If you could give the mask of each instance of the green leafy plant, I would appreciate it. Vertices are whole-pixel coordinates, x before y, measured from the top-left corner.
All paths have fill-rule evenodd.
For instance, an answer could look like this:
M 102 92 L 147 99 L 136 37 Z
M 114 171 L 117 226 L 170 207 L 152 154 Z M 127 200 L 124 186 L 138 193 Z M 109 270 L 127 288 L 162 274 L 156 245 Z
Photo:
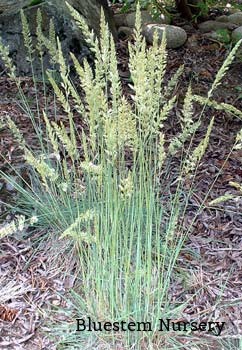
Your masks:
M 201 17 L 206 17 L 208 15 L 209 11 L 209 7 L 206 1 L 199 1 L 195 4 L 197 5 L 190 4 L 188 0 L 188 4 L 191 9 L 193 9 L 192 13 L 194 13 L 193 16 L 193 20 L 196 21 Z
M 35 6 L 40 4 L 46 1 L 44 0 L 34 0 L 31 2 L 30 3 L 28 6 L 29 7 Z
M 169 1 L 149 0 L 140 0 L 139 2 L 136 0 L 125 0 L 122 2 L 123 4 L 121 11 L 123 13 L 129 12 L 131 10 L 135 10 L 138 2 L 140 6 L 140 7 L 149 11 L 150 13 L 154 18 L 154 19 L 158 18 L 161 14 L 161 13 L 167 15 L 168 18 L 171 18 L 171 14 L 169 13 L 168 8 L 171 5 Z
M 203 138 L 198 144 L 194 144 L 194 136 L 200 125 L 205 105 L 228 111 L 240 117 L 242 112 L 227 104 L 220 104 L 211 99 L 213 92 L 219 85 L 234 57 L 240 43 L 235 46 L 220 70 L 206 98 L 193 94 L 191 86 L 187 91 L 181 112 L 179 133 L 171 139 L 167 138 L 164 126 L 176 103 L 175 88 L 184 70 L 181 66 L 168 82 L 164 82 L 167 61 L 166 42 L 165 34 L 160 45 L 155 32 L 153 47 L 147 48 L 141 33 L 141 16 L 139 5 L 136 16 L 135 43 L 129 43 L 129 67 L 132 79 L 133 103 L 129 102 L 123 93 L 117 65 L 115 46 L 102 12 L 100 39 L 99 41 L 76 10 L 68 5 L 71 13 L 83 33 L 95 59 L 94 71 L 85 59 L 81 65 L 72 53 L 71 57 L 80 83 L 78 89 L 73 83 L 62 50 L 60 40 L 56 38 L 53 26 L 48 37 L 43 36 L 40 11 L 38 15 L 37 36 L 38 40 L 37 51 L 33 48 L 27 20 L 22 12 L 23 33 L 31 65 L 34 53 L 38 52 L 42 63 L 44 46 L 49 48 L 52 62 L 59 69 L 61 84 L 56 83 L 52 71 L 46 72 L 56 98 L 68 118 L 57 122 L 50 113 L 47 105 L 42 109 L 36 96 L 37 114 L 26 107 L 39 141 L 39 150 L 34 152 L 10 117 L 4 122 L 11 129 L 23 152 L 29 171 L 29 181 L 23 180 L 24 186 L 17 184 L 7 174 L 1 173 L 15 188 L 20 193 L 15 210 L 23 215 L 1 231 L 2 236 L 13 233 L 27 223 L 73 243 L 79 257 L 81 285 L 73 293 L 73 301 L 79 318 L 91 317 L 93 321 L 148 320 L 154 325 L 152 331 L 103 334 L 91 340 L 93 348 L 101 341 L 114 345 L 118 342 L 123 347 L 139 349 L 153 347 L 161 348 L 168 347 L 179 348 L 179 338 L 159 336 L 158 327 L 160 317 L 178 319 L 187 304 L 180 304 L 172 301 L 169 295 L 171 282 L 179 275 L 177 262 L 181 249 L 190 229 L 183 229 L 183 219 L 193 188 L 188 191 L 186 200 L 181 200 L 186 189 L 186 179 L 191 180 L 207 148 L 212 130 L 214 117 L 210 122 Z M 59 348 L 79 348 L 91 338 L 87 331 L 77 335 L 74 328 L 57 339 Z M 26 101 L 7 49 L 0 43 L 0 53 L 8 68 L 10 77 L 15 80 L 22 96 Z M 193 102 L 200 103 L 203 107 L 199 118 L 194 120 Z M 172 159 L 181 160 L 178 169 L 172 169 Z M 203 207 L 203 203 L 194 214 L 194 222 Z M 78 128 L 79 120 L 84 127 Z
M 226 29 L 218 29 L 216 32 L 218 36 L 218 40 L 226 45 L 230 44 L 231 40 L 231 37 L 229 31 Z

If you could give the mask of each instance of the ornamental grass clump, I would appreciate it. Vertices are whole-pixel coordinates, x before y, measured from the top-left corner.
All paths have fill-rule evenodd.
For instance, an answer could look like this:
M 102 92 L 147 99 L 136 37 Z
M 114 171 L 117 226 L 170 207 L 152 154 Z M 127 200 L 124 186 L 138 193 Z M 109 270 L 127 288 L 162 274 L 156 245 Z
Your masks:
M 95 321 L 148 321 L 152 323 L 152 331 L 118 333 L 113 332 L 94 335 L 87 332 L 75 333 L 75 324 L 69 326 L 73 331 L 59 338 L 60 347 L 73 348 L 79 343 L 80 348 L 90 340 L 94 349 L 100 340 L 115 345 L 136 349 L 176 345 L 174 339 L 158 335 L 159 318 L 178 319 L 186 305 L 174 304 L 169 297 L 170 284 L 177 274 L 177 260 L 188 231 L 184 232 L 182 224 L 187 202 L 181 202 L 181 195 L 185 190 L 183 185 L 186 178 L 193 175 L 207 148 L 214 120 L 210 122 L 203 140 L 195 147 L 191 141 L 202 120 L 194 120 L 192 103 L 201 101 L 218 109 L 220 105 L 210 100 L 211 89 L 207 100 L 193 94 L 190 86 L 187 91 L 181 116 L 179 134 L 169 141 L 163 128 L 177 102 L 174 92 L 184 67 L 180 68 L 166 85 L 164 81 L 167 61 L 166 39 L 164 34 L 162 43 L 158 45 L 158 35 L 154 34 L 154 45 L 148 49 L 141 34 L 141 17 L 139 5 L 137 9 L 134 42 L 129 44 L 129 64 L 133 93 L 133 102 L 129 101 L 123 93 L 119 74 L 114 42 L 102 13 L 100 39 L 88 28 L 84 20 L 74 8 L 68 5 L 71 13 L 83 33 L 95 59 L 93 68 L 85 59 L 81 65 L 73 53 L 71 56 L 78 80 L 78 86 L 73 84 L 60 43 L 51 24 L 48 38 L 42 33 L 41 13 L 37 17 L 37 51 L 33 48 L 26 18 L 22 12 L 23 31 L 30 61 L 33 69 L 33 55 L 38 51 L 42 65 L 44 50 L 48 49 L 53 67 L 58 67 L 61 83 L 57 82 L 52 70 L 47 71 L 48 82 L 52 87 L 57 101 L 67 116 L 66 120 L 58 121 L 52 116 L 46 100 L 42 111 L 38 101 L 37 116 L 31 110 L 24 98 L 25 109 L 33 123 L 39 142 L 39 151 L 33 151 L 10 118 L 6 121 L 20 145 L 28 168 L 29 180 L 22 179 L 23 186 L 12 181 L 10 176 L 1 173 L 15 187 L 19 194 L 17 208 L 26 219 L 36 218 L 35 227 L 73 242 L 79 255 L 81 285 L 73 294 L 73 299 L 78 311 L 77 316 L 82 318 L 90 317 Z M 16 81 L 23 97 L 23 93 L 6 48 L 0 42 L 0 53 L 8 68 L 10 77 Z M 172 157 L 182 158 L 176 181 L 169 176 L 168 169 Z M 217 87 L 227 68 L 225 64 L 213 87 Z M 226 104 L 227 110 L 237 115 L 241 113 Z M 173 181 L 173 191 L 168 190 Z M 15 222 L 12 231 L 17 231 Z M 43 79 L 44 87 L 48 83 Z M 37 84 L 34 80 L 37 95 Z

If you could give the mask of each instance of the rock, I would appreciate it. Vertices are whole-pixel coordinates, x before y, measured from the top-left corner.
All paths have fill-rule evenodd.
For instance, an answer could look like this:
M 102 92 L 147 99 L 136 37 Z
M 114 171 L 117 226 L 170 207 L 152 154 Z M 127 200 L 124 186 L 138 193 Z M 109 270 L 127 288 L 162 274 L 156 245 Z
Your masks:
M 103 7 L 106 19 L 108 22 L 110 28 L 115 36 L 116 30 L 112 13 L 111 14 L 109 9 L 107 0 L 68 0 L 68 3 L 74 7 L 85 19 L 90 28 L 94 29 L 95 33 L 99 33 L 100 29 L 100 19 L 101 7 Z M 56 12 L 56 16 L 61 17 L 66 21 L 70 21 L 73 26 L 73 30 L 76 26 L 75 23 L 71 16 L 65 0 L 45 0 L 47 7 L 51 6 L 55 8 Z
M 124 37 L 122 36 L 127 37 L 128 37 L 132 36 L 133 32 L 133 28 L 122 26 L 118 28 L 118 32 L 119 36 Z
M 31 4 L 32 0 L 0 0 L 0 15 L 8 16 L 9 15 L 13 15 L 19 12 L 20 9 Z
M 232 8 L 226 7 L 225 12 L 226 10 L 226 13 L 230 15 L 233 14 L 241 12 L 241 10 L 234 8 Z
M 233 23 L 239 26 L 242 26 L 242 12 L 238 12 L 233 14 L 232 14 L 228 16 L 228 21 L 231 23 Z
M 186 24 L 181 27 L 187 32 L 191 32 L 189 31 L 194 32 L 194 28 L 193 25 L 189 24 Z
M 131 12 L 126 15 L 126 25 L 129 27 L 135 27 L 136 14 L 135 12 Z M 155 21 L 154 20 L 151 15 L 150 15 L 148 11 L 142 11 L 141 14 L 141 23 L 143 24 L 147 23 L 151 23 Z
M 232 42 L 235 43 L 239 41 L 241 38 L 242 40 L 242 26 L 239 27 L 232 32 Z M 240 60 L 242 60 L 242 46 L 241 44 L 236 53 L 236 57 Z
M 20 178 L 17 176 L 11 176 L 9 180 L 5 182 L 5 190 L 9 192 L 13 192 L 16 191 L 16 185 L 21 185 L 21 178 Z
M 186 43 L 186 47 L 189 48 L 190 51 L 196 52 L 198 48 L 199 44 L 198 42 L 198 38 L 196 34 L 192 34 L 194 35 L 189 36 Z
M 61 305 L 61 301 L 57 299 L 53 299 L 55 300 L 52 300 L 52 305 L 56 306 L 60 306 Z
M 99 29 L 100 17 L 101 6 L 103 7 L 106 18 L 108 21 L 111 29 L 115 33 L 115 28 L 112 16 L 109 9 L 107 0 L 69 0 L 68 2 L 82 15 L 84 16 L 89 26 L 94 29 L 96 33 L 99 33 Z M 0 0 L 0 15 L 4 16 L 8 16 L 13 15 L 18 13 L 20 9 L 24 8 L 35 7 L 33 4 L 33 0 Z M 43 0 L 40 5 L 41 7 L 46 6 L 55 7 L 55 16 L 64 16 L 66 21 L 71 19 L 70 12 L 66 5 L 65 0 Z
M 51 17 L 54 22 L 57 34 L 60 40 L 64 55 L 67 59 L 67 63 L 73 65 L 69 53 L 73 52 L 79 61 L 82 61 L 85 56 L 91 62 L 92 56 L 80 30 L 71 16 L 69 10 L 66 5 L 64 0 L 47 0 L 38 6 L 30 6 L 25 9 L 25 14 L 29 23 L 34 45 L 36 41 L 36 21 L 37 9 L 41 9 L 43 20 L 43 32 L 48 36 L 49 24 Z M 2 12 L 0 16 L 0 35 L 4 45 L 9 46 L 10 55 L 17 66 L 17 75 L 27 75 L 31 74 L 30 64 L 26 59 L 26 49 L 23 42 L 22 29 L 19 10 L 25 5 L 33 2 L 33 0 L 29 1 L 13 0 L 0 0 L 0 8 Z M 69 0 L 69 3 L 74 6 L 79 13 L 84 16 L 90 28 L 98 34 L 100 29 L 100 18 L 101 4 L 107 3 L 106 0 Z M 48 50 L 44 51 L 44 69 L 50 68 Z M 36 58 L 34 65 L 36 74 L 40 76 L 42 72 L 40 63 Z M 117 30 L 113 24 L 111 18 L 109 22 L 110 28 L 115 28 L 113 32 Z M 110 17 L 107 9 L 104 12 L 108 21 Z M 5 68 L 0 59 L 0 71 Z M 35 53 L 34 57 L 38 57 Z
M 41 9 L 43 20 L 43 31 L 46 36 L 48 35 L 49 25 L 50 18 L 53 18 L 58 37 L 59 37 L 64 55 L 68 58 L 70 51 L 74 53 L 80 61 L 85 57 L 91 58 L 90 52 L 80 32 L 77 28 L 73 28 L 72 21 L 66 21 L 62 15 L 56 13 L 56 9 L 52 6 L 48 6 L 44 4 Z M 26 58 L 26 49 L 24 45 L 20 15 L 18 12 L 16 15 L 2 16 L 0 19 L 2 26 L 0 33 L 4 45 L 9 47 L 10 56 L 11 56 L 16 67 L 17 75 L 32 75 L 30 64 Z M 38 6 L 32 7 L 25 10 L 25 14 L 28 20 L 34 45 L 36 44 L 36 18 Z M 35 58 L 34 62 L 35 74 L 39 77 L 42 73 L 41 66 L 36 53 L 33 55 Z M 50 67 L 48 51 L 45 48 L 43 57 L 44 63 L 44 67 L 45 69 Z M 4 65 L 0 63 L 0 70 L 3 69 Z M 71 63 L 71 60 L 67 61 L 67 63 Z
M 214 166 L 209 166 L 208 171 L 210 173 L 215 174 L 216 172 L 216 167 Z
M 135 25 L 136 16 L 136 12 L 130 12 L 132 13 L 124 14 L 115 14 L 114 16 L 114 20 L 117 27 L 124 26 L 133 28 Z M 157 18 L 152 17 L 149 11 L 143 10 L 145 11 L 141 11 L 141 18 L 142 24 L 151 23 L 165 24 L 169 24 L 170 23 L 170 19 L 162 14 Z
M 242 40 L 242 26 L 241 26 L 237 28 L 232 32 L 231 38 L 232 36 L 232 41 L 235 43 L 239 41 L 241 38 Z
M 126 26 L 126 14 L 124 13 L 116 13 L 118 14 L 114 14 L 114 21 L 117 28 L 122 26 Z
M 167 47 L 168 48 L 173 48 L 171 49 L 177 48 L 181 46 L 185 43 L 187 39 L 187 35 L 184 29 L 172 25 L 160 24 L 148 24 L 143 26 L 143 34 L 145 37 L 148 43 L 152 44 L 153 42 L 153 35 L 156 30 L 159 38 L 160 43 L 161 42 L 163 35 L 164 31 L 166 31 Z
M 216 20 L 218 22 L 228 22 L 228 16 L 224 15 L 217 17 Z
M 152 17 L 150 13 L 147 11 L 142 11 L 141 14 L 141 21 L 143 25 L 147 23 L 167 24 L 171 23 L 170 22 L 170 20 L 162 14 L 157 18 Z M 134 27 L 135 25 L 136 14 L 137 13 L 133 12 L 126 15 L 126 25 L 130 27 Z
M 200 24 L 199 23 L 199 28 L 202 33 L 204 33 L 214 31 L 221 29 L 227 29 L 232 31 L 233 30 L 238 27 L 237 26 L 237 25 L 233 23 L 220 22 L 211 20 L 207 21 L 206 21 Z
M 223 43 L 229 43 L 231 40 L 230 32 L 226 29 L 222 29 L 221 32 L 217 31 L 212 31 L 204 34 L 205 37 L 213 39 L 219 41 Z
M 8 192 L 12 192 L 15 191 L 15 187 L 10 183 L 7 183 L 6 185 L 6 189 Z

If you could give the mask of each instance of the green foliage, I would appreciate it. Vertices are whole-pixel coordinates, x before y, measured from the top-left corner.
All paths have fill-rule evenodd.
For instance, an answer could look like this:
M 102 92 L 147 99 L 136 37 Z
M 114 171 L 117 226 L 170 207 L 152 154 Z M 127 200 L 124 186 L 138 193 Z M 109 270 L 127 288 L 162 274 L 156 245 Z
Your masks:
M 196 5 L 188 5 L 192 8 L 190 9 L 195 9 L 196 14 L 193 15 L 193 20 L 196 22 L 198 18 L 202 17 L 206 17 L 208 15 L 210 7 L 209 9 L 209 7 L 207 1 L 206 1 L 200 0 L 202 1 L 198 1 Z M 188 2 L 189 4 L 189 1 Z
M 30 7 L 38 5 L 44 2 L 46 0 L 33 0 L 29 5 L 28 7 Z
M 142 9 L 146 9 L 150 11 L 150 12 L 154 17 L 158 16 L 162 13 L 166 14 L 167 16 L 171 16 L 170 11 L 176 7 L 176 0 L 163 0 L 165 1 L 157 0 L 140 0 L 139 2 Z M 225 9 L 227 2 L 226 0 L 219 0 L 221 1 L 213 0 L 208 0 L 204 1 L 198 1 L 196 5 L 188 3 L 192 11 L 193 15 L 193 20 L 196 22 L 199 17 L 205 17 L 209 14 L 209 10 L 213 8 L 217 9 L 218 8 Z M 137 4 L 138 0 L 113 0 L 113 3 L 120 3 L 123 5 L 121 11 L 125 13 L 131 10 L 134 10 Z M 230 5 L 235 8 L 242 10 L 242 5 L 238 4 L 238 2 L 234 0 L 235 1 L 230 1 Z M 227 43 L 227 38 L 224 38 L 226 41 Z
M 207 4 L 209 8 L 215 8 L 224 9 L 229 5 L 229 7 L 234 8 L 238 8 L 242 6 L 240 5 L 239 5 L 238 1 L 234 0 L 229 1 L 229 4 L 228 1 L 226 0 L 206 0 Z
M 216 32 L 218 36 L 218 40 L 226 45 L 230 44 L 231 40 L 231 37 L 229 31 L 226 29 L 218 29 Z
M 156 0 L 139 0 L 141 1 L 133 0 L 124 0 L 120 2 L 124 5 L 122 7 L 121 12 L 125 13 L 130 11 L 131 10 L 135 10 L 136 7 L 138 2 L 139 2 L 140 7 L 149 11 L 151 15 L 155 18 L 159 17 L 160 14 L 163 13 L 169 16 L 167 9 L 171 4 L 172 3 L 168 0 L 164 1 Z

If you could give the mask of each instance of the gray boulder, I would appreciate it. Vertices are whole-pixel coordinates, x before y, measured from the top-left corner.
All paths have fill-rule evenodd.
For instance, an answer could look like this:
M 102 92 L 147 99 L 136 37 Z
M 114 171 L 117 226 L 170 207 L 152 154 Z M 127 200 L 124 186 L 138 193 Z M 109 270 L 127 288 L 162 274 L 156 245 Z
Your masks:
M 231 40 L 231 36 L 229 31 L 225 29 L 223 32 L 215 31 L 209 32 L 204 34 L 205 37 L 213 39 L 219 41 L 223 43 L 229 43 Z
M 85 19 L 90 28 L 94 29 L 95 33 L 99 33 L 100 27 L 100 19 L 101 7 L 103 7 L 106 19 L 108 21 L 110 29 L 111 29 L 114 35 L 116 35 L 116 31 L 112 14 L 111 14 L 106 0 L 68 0 L 68 3 L 74 7 Z M 70 15 L 70 12 L 66 5 L 66 0 L 45 0 L 47 6 L 51 6 L 55 8 L 57 16 L 64 18 L 65 21 L 72 21 L 73 27 L 75 27 L 75 23 Z
M 170 23 L 170 19 L 165 16 L 162 13 L 159 17 L 155 18 L 154 19 L 148 11 L 142 11 L 141 14 L 141 20 L 143 25 L 149 23 L 165 24 L 169 24 Z M 135 25 L 136 14 L 137 13 L 133 12 L 126 15 L 126 22 L 127 26 L 132 27 L 136 26 Z
M 200 31 L 204 33 L 214 31 L 221 29 L 227 29 L 232 31 L 233 30 L 238 27 L 237 26 L 237 25 L 233 23 L 227 22 L 229 23 L 224 22 L 220 22 L 211 20 L 207 21 L 206 21 L 200 24 L 199 27 Z
M 177 48 L 181 46 L 185 43 L 187 39 L 187 35 L 184 29 L 172 25 L 160 24 L 148 24 L 143 26 L 143 34 L 145 37 L 148 43 L 152 44 L 153 40 L 154 32 L 157 31 L 159 42 L 161 42 L 164 32 L 166 32 L 167 46 L 167 48 L 171 48 L 173 49 Z
M 239 26 L 242 26 L 242 12 L 238 12 L 233 14 L 232 14 L 228 16 L 228 21 L 231 23 L 233 23 Z
M 217 17 L 216 20 L 218 22 L 228 22 L 229 20 L 228 21 L 228 16 L 224 15 Z
M 90 28 L 94 29 L 97 34 L 99 31 L 101 5 L 104 9 L 105 15 L 109 23 L 111 30 L 116 34 L 114 23 L 112 16 L 109 9 L 107 0 L 67 0 L 82 16 L 84 16 Z M 0 0 L 0 16 L 9 16 L 17 14 L 22 8 L 32 7 L 33 0 Z M 55 16 L 64 16 L 66 21 L 71 19 L 69 11 L 66 5 L 66 0 L 43 0 L 42 3 L 43 6 L 48 6 L 55 7 Z
M 57 15 L 54 7 L 45 5 L 40 8 L 41 9 L 43 20 L 43 31 L 46 36 L 48 36 L 49 24 L 50 19 L 52 18 L 54 22 L 57 34 L 60 40 L 64 54 L 67 59 L 67 63 L 71 63 L 69 56 L 70 51 L 74 53 L 80 61 L 85 57 L 91 57 L 90 51 L 89 51 L 80 31 L 74 31 L 70 21 L 65 21 L 63 17 Z M 4 45 L 9 47 L 10 55 L 16 67 L 17 75 L 27 75 L 31 74 L 31 70 L 30 65 L 27 59 L 27 51 L 24 45 L 20 15 L 20 13 L 16 13 L 13 17 L 13 15 L 4 16 L 0 17 L 0 36 Z M 36 40 L 36 19 L 38 6 L 32 7 L 25 10 L 25 14 L 30 26 L 30 31 L 32 35 L 33 45 L 35 48 Z M 41 68 L 37 53 L 33 53 L 33 57 L 35 57 L 34 66 L 36 75 L 41 75 Z M 44 49 L 44 54 L 43 58 L 44 62 L 44 68 L 50 68 L 50 57 L 47 49 Z M 4 69 L 4 65 L 0 60 L 0 71 Z
M 124 13 L 116 13 L 118 14 L 114 14 L 114 21 L 117 28 L 122 27 L 127 26 L 126 19 L 126 14 Z
M 114 20 L 117 27 L 124 26 L 133 28 L 134 26 L 135 28 L 136 13 L 134 12 L 130 12 L 132 13 L 124 14 L 115 14 L 114 16 Z M 151 23 L 165 24 L 169 24 L 170 23 L 170 19 L 162 14 L 157 18 L 153 18 L 149 12 L 150 11 L 143 10 L 145 11 L 141 11 L 141 18 L 142 24 Z
M 233 43 L 235 43 L 239 41 L 241 38 L 242 40 L 242 26 L 239 27 L 232 32 L 232 39 Z M 239 46 L 241 47 L 239 47 L 237 52 L 236 53 L 236 57 L 240 59 L 238 60 L 242 60 L 242 45 Z
M 239 41 L 241 38 L 242 40 L 242 26 L 241 26 L 237 28 L 232 32 L 231 38 L 232 36 L 232 41 L 235 43 Z

